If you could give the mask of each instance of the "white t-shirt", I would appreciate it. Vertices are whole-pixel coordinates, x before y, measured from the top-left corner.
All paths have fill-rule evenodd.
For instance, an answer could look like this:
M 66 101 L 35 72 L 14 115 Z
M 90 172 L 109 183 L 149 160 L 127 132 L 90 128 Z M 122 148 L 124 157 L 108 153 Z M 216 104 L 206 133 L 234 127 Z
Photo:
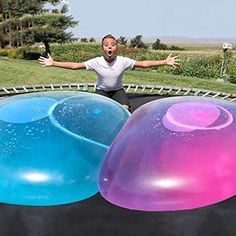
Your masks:
M 122 80 L 122 76 L 125 70 L 133 68 L 135 63 L 135 60 L 126 57 L 120 56 L 116 56 L 116 57 L 111 63 L 107 62 L 103 56 L 99 57 L 97 57 L 89 60 L 85 62 L 84 63 L 87 70 L 93 70 L 97 73 L 98 77 L 97 84 L 96 82 L 96 87 L 97 89 L 101 89 L 107 91 L 117 90 L 123 88 Z

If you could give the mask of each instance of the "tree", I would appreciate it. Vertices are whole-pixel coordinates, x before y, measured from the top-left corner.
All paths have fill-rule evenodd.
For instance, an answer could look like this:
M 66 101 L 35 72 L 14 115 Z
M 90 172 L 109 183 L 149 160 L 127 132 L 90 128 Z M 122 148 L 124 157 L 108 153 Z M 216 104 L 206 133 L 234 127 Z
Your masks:
M 117 39 L 117 43 L 126 47 L 127 45 L 127 39 L 125 37 L 121 36 Z
M 83 42 L 87 43 L 88 41 L 88 39 L 86 38 L 81 38 L 81 42 Z
M 23 34 L 21 21 L 19 20 L 18 19 L 27 13 L 31 14 L 35 14 L 37 12 L 41 9 L 43 5 L 43 1 L 31 1 L 27 0 L 25 1 L 21 0 L 15 1 L 17 0 L 2 0 L 0 1 L 1 15 L 0 27 L 1 39 L 1 47 L 7 46 L 8 45 L 9 47 L 18 46 L 22 41 L 22 34 Z
M 155 50 L 167 50 L 168 48 L 166 44 L 161 43 L 160 39 L 155 39 L 157 40 L 153 43 L 152 48 Z
M 60 10 L 55 11 L 55 9 L 50 10 L 44 8 L 45 3 L 50 3 L 54 5 L 60 4 L 61 0 L 53 0 L 49 1 L 39 0 L 0 0 L 0 9 L 2 9 L 2 15 L 0 11 L 0 16 L 2 16 L 2 19 L 0 23 L 0 31 L 1 35 L 0 40 L 0 46 L 4 48 L 7 44 L 10 47 L 16 46 L 15 47 L 21 46 L 27 44 L 33 44 L 37 42 L 43 42 L 45 46 L 47 54 L 50 50 L 49 44 L 53 42 L 58 42 L 60 43 L 68 41 L 73 40 L 71 33 L 65 31 L 70 27 L 74 27 L 78 22 L 73 20 L 72 16 L 66 14 L 68 10 L 68 6 L 65 3 Z
M 66 31 L 67 28 L 72 27 L 78 22 L 73 21 L 72 17 L 59 13 L 46 13 L 42 15 L 36 15 L 33 19 L 33 20 L 36 25 L 36 27 L 32 27 L 32 28 L 25 32 L 25 36 L 24 41 L 30 44 L 37 42 L 43 42 L 45 46 L 46 52 L 46 53 L 50 53 L 50 49 L 49 44 L 54 42 L 61 43 L 67 42 L 73 40 L 72 34 L 67 32 Z
M 96 42 L 96 41 L 92 36 L 89 40 L 89 42 Z
M 4 38 L 3 39 L 4 36 L 2 27 L 1 23 L 3 20 L 3 7 L 2 0 L 0 0 L 0 48 L 4 47 L 3 46 L 3 42 Z
M 132 40 L 131 38 L 131 42 L 130 47 L 137 48 L 146 48 L 144 49 L 148 48 L 148 45 L 146 44 L 142 41 L 142 35 L 139 35 L 135 36 Z

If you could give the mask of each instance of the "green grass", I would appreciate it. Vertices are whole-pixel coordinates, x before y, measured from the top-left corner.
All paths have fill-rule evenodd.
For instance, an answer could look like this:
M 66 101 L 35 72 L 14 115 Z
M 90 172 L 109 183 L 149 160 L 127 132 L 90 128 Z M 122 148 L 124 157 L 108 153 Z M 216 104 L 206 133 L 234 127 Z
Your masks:
M 36 61 L 31 61 L 12 59 L 0 57 L 0 86 L 32 85 L 47 84 L 54 83 L 52 84 L 60 83 L 95 82 L 97 77 L 95 72 L 83 70 L 68 70 L 59 68 L 51 67 L 43 67 Z M 218 82 L 212 79 L 211 80 L 191 77 L 162 74 L 155 71 L 147 70 L 133 70 L 125 72 L 123 81 L 124 83 L 157 85 L 173 86 L 189 88 L 197 88 L 223 92 L 236 93 L 236 85 L 234 84 Z
M 0 57 L 0 85 L 3 86 L 26 85 L 40 84 L 57 83 L 82 82 L 95 81 L 96 75 L 90 72 L 82 71 L 78 72 L 78 71 L 62 69 L 53 67 L 43 67 L 36 61 L 30 61 L 13 59 L 3 58 Z

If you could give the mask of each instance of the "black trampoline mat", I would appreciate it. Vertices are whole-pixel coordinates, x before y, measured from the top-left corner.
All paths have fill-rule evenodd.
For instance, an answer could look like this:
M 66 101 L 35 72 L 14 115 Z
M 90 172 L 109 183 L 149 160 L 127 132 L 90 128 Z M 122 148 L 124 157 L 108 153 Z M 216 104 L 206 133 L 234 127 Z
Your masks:
M 226 235 L 236 235 L 236 199 L 232 198 L 220 203 L 206 207 L 191 210 L 168 212 L 147 212 L 128 210 L 113 205 L 103 199 L 99 194 L 96 195 L 86 200 L 76 203 L 58 206 L 44 207 L 17 206 L 5 204 L 0 204 L 0 235 L 23 236 L 47 236 L 56 235 L 60 236 L 93 235 L 122 236 L 120 235 L 139 236 L 151 236 L 155 235 L 166 236 L 176 235 L 181 236 Z
M 234 197 L 214 205 L 191 210 L 166 212 L 146 212 L 130 210 L 118 207 L 111 204 L 102 198 L 99 193 L 88 199 L 71 204 L 47 207 L 40 207 L 22 206 L 6 204 L 0 204 L 0 236 L 55 236 L 78 236 L 76 235 L 95 236 L 99 235 L 106 236 L 187 236 L 202 236 L 209 235 L 214 236 L 218 235 L 227 236 L 236 236 L 236 198 Z M 144 103 L 161 97 L 155 96 L 139 95 L 141 96 L 131 96 L 130 99 L 132 110 Z

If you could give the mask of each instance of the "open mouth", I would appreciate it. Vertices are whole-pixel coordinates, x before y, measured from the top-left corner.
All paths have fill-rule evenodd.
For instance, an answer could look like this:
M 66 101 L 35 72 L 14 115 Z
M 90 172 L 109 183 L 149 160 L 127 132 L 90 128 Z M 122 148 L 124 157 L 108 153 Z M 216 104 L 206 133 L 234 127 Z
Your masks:
M 108 52 L 109 57 L 110 56 L 112 55 L 112 51 L 110 49 Z

